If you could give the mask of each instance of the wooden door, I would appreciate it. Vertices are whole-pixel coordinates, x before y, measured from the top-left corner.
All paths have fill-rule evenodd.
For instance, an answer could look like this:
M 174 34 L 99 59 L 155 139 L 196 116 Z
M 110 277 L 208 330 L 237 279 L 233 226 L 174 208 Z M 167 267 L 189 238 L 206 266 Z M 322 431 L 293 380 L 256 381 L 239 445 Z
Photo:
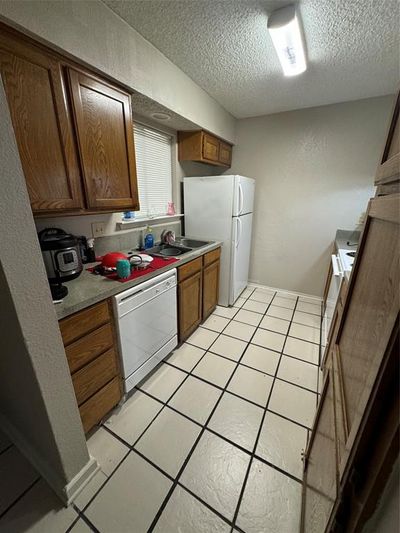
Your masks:
M 139 210 L 132 120 L 129 94 L 95 77 L 73 69 L 68 69 L 81 163 L 88 207 L 95 209 L 126 209 Z
M 203 268 L 203 321 L 214 311 L 218 302 L 219 292 L 219 282 L 220 262 L 219 260 Z
M 367 408 L 378 373 L 383 363 L 391 337 L 398 319 L 400 308 L 399 296 L 400 278 L 400 194 L 378 197 L 370 201 L 366 222 L 354 267 L 340 326 L 334 342 L 341 374 L 347 437 L 339 468 L 342 478 L 358 432 Z
M 334 394 L 332 373 L 329 369 L 324 382 L 324 387 L 312 433 L 306 452 L 306 460 L 303 487 L 303 501 L 301 531 L 305 533 L 323 533 L 328 523 L 337 495 L 337 469 L 334 400 Z
M 186 339 L 197 327 L 201 323 L 202 317 L 202 273 L 201 271 L 183 281 L 180 282 L 178 286 L 178 295 L 179 299 L 178 303 L 179 307 L 179 340 L 182 341 Z
M 375 179 L 375 185 L 381 186 L 393 183 L 400 180 L 400 99 L 400 94 L 399 92 L 395 105 L 389 129 L 385 146 L 379 167 L 378 167 Z
M 229 144 L 220 141 L 219 146 L 219 162 L 230 167 L 231 164 L 232 148 Z
M 219 147 L 220 143 L 218 139 L 204 132 L 203 137 L 203 158 L 210 161 L 219 162 Z
M 80 171 L 77 157 L 72 124 L 68 109 L 60 62 L 40 49 L 0 30 L 0 70 L 4 85 L 31 204 L 34 213 L 44 213 L 56 210 L 77 210 L 83 206 Z

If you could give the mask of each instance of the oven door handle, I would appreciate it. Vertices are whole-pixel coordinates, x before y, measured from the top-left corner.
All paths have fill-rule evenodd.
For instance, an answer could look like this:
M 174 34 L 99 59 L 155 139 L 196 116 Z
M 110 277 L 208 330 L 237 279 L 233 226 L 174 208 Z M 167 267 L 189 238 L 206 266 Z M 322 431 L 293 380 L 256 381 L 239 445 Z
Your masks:
M 337 256 L 333 254 L 331 257 L 332 266 L 333 274 L 336 277 L 341 276 L 342 274 L 338 264 L 338 260 Z

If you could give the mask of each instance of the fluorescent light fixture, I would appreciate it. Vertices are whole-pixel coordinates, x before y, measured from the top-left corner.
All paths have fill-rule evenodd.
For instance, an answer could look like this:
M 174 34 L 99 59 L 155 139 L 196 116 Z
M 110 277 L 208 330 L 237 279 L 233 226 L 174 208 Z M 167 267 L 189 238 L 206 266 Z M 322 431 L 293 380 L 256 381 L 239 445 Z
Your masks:
M 268 19 L 267 26 L 285 76 L 292 76 L 297 75 L 305 71 L 307 67 L 306 62 L 300 22 L 294 5 L 290 5 L 273 12 Z

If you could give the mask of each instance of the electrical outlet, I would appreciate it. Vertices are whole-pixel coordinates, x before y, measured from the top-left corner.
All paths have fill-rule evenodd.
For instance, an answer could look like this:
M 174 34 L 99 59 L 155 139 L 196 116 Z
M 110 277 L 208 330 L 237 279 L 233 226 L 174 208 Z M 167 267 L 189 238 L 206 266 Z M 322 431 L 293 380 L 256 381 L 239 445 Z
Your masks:
M 94 238 L 98 237 L 106 235 L 105 234 L 105 223 L 103 222 L 94 222 L 91 224 L 92 230 L 92 235 Z

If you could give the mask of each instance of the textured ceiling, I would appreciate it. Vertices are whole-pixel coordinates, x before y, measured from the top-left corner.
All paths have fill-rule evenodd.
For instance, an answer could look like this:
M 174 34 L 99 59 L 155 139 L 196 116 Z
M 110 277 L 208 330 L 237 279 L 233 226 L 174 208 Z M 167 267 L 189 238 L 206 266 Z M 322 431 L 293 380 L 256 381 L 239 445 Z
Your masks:
M 284 77 L 267 31 L 267 15 L 274 9 L 291 3 L 286 1 L 248 0 L 102 0 L 170 59 L 232 114 L 239 118 L 394 93 L 399 79 L 399 5 L 397 0 L 301 0 L 299 4 L 307 47 L 308 69 L 305 73 L 293 78 Z

